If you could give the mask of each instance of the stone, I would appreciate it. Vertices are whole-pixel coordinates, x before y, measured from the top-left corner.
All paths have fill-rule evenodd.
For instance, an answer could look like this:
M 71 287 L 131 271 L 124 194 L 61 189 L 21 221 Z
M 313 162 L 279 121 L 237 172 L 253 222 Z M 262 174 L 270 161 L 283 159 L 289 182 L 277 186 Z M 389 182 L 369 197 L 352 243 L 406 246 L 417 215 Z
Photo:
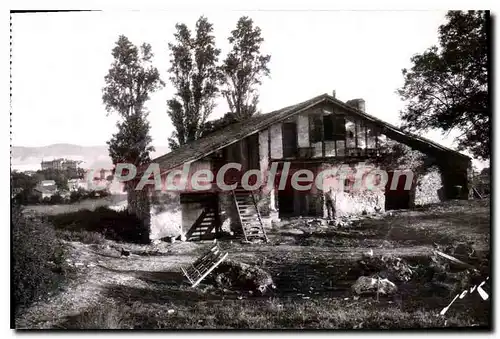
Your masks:
M 387 279 L 374 278 L 374 277 L 361 276 L 357 280 L 352 286 L 352 290 L 358 295 L 365 294 L 376 294 L 378 289 L 378 293 L 384 295 L 394 294 L 397 290 L 397 286 L 389 280 Z

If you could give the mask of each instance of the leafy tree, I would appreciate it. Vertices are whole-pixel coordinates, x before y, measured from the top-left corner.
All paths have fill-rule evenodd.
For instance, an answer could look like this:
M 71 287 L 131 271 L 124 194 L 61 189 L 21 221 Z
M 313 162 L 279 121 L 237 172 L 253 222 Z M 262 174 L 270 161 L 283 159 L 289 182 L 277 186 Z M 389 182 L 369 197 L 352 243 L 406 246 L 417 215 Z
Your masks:
M 149 134 L 150 127 L 147 118 L 147 113 L 145 109 L 145 103 L 150 99 L 150 94 L 160 89 L 164 84 L 160 78 L 158 70 L 152 64 L 153 53 L 150 45 L 145 43 L 139 48 L 132 44 L 127 37 L 121 35 L 112 51 L 114 60 L 105 79 L 106 85 L 103 89 L 102 99 L 108 113 L 117 112 L 121 119 L 117 124 L 118 130 L 108 142 L 110 156 L 114 164 L 121 162 L 131 163 L 137 166 L 149 160 L 149 153 L 155 149 L 150 145 L 152 140 Z
M 267 65 L 271 57 L 270 55 L 262 55 L 260 49 L 264 40 L 261 35 L 261 29 L 253 24 L 253 20 L 245 16 L 240 18 L 237 24 L 236 29 L 232 31 L 228 40 L 232 46 L 231 50 L 224 61 L 222 67 L 224 89 L 221 91 L 227 102 L 231 112 L 234 113 L 237 119 L 242 120 L 252 116 L 257 110 L 257 106 L 259 98 L 256 87 L 262 83 L 262 77 L 270 75 L 270 71 Z
M 44 170 L 39 170 L 31 177 L 35 184 L 33 187 L 40 182 L 44 180 L 54 180 L 56 185 L 58 189 L 63 190 L 68 190 L 68 185 L 67 181 L 71 178 L 70 172 L 66 170 L 50 169 L 46 169 Z
M 64 199 L 63 198 L 59 193 L 56 193 L 50 197 L 50 204 L 59 204 L 63 203 Z
M 15 171 L 11 171 L 11 180 L 12 188 L 21 188 L 25 191 L 29 191 L 33 189 L 36 185 L 37 183 L 36 178 L 30 176 L 24 173 Z
M 171 54 L 170 80 L 176 92 L 173 98 L 167 101 L 167 112 L 176 130 L 169 139 L 169 145 L 172 150 L 188 142 L 198 139 L 201 135 L 201 128 L 215 107 L 214 101 L 218 93 L 217 84 L 220 78 L 217 65 L 220 50 L 216 48 L 213 33 L 213 25 L 203 16 L 197 19 L 194 36 L 185 24 L 176 24 L 175 43 L 168 43 Z
M 237 122 L 238 121 L 233 113 L 229 112 L 222 117 L 221 118 L 205 122 L 205 123 L 202 128 L 202 136 L 205 136 L 223 128 L 227 126 Z
M 459 150 L 469 150 L 477 158 L 488 159 L 490 156 L 490 108 L 488 98 L 488 40 L 489 12 L 481 11 L 449 11 L 446 16 L 447 22 L 439 27 L 439 46 L 432 46 L 422 54 L 417 54 L 410 59 L 413 64 L 411 70 L 403 69 L 404 83 L 403 87 L 398 91 L 403 100 L 408 101 L 407 108 L 400 114 L 403 121 L 403 127 L 411 131 L 424 131 L 434 127 L 448 132 L 454 129 L 459 129 L 463 133 L 457 138 Z

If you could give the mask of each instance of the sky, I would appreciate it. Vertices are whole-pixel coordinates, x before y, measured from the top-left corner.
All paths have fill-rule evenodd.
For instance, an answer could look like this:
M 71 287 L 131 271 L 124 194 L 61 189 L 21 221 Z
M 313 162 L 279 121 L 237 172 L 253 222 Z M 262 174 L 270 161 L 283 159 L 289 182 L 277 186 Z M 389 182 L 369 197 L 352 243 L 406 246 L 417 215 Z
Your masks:
M 410 57 L 437 43 L 437 29 L 444 21 L 445 11 L 211 11 L 118 11 L 67 13 L 26 13 L 13 15 L 12 50 L 12 144 L 16 146 L 43 146 L 56 143 L 68 143 L 86 146 L 105 144 L 116 130 L 117 114 L 107 114 L 102 101 L 103 80 L 112 62 L 111 51 L 120 34 L 126 35 L 134 44 L 151 43 L 154 55 L 154 62 L 167 86 L 152 95 L 147 105 L 154 146 L 165 146 L 173 128 L 166 111 L 166 101 L 173 96 L 174 91 L 168 80 L 169 56 L 168 43 L 172 42 L 176 23 L 182 22 L 192 29 L 200 15 L 205 15 L 214 26 L 214 35 L 222 57 L 226 55 L 229 49 L 227 38 L 240 16 L 247 15 L 261 28 L 264 39 L 262 51 L 271 55 L 270 68 L 272 77 L 265 79 L 260 89 L 260 110 L 265 113 L 335 90 L 337 98 L 343 101 L 362 97 L 366 103 L 366 112 L 395 125 L 399 124 L 399 112 L 405 106 L 395 91 L 404 84 L 401 69 L 411 67 Z M 446 146 L 454 148 L 453 134 L 446 136 L 438 131 L 432 131 L 421 135 Z M 211 119 L 220 117 L 229 110 L 224 100 L 220 97 Z

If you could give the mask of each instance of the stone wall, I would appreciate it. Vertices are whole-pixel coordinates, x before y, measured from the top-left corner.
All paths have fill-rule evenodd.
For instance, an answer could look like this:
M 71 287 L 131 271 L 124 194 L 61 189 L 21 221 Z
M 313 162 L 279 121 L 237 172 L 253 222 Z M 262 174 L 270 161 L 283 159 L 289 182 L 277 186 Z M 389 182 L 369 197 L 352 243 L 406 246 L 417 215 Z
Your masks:
M 309 133 L 309 119 L 308 115 L 304 114 L 299 114 L 297 117 L 297 131 L 298 143 L 298 147 L 308 147 L 310 146 Z
M 151 207 L 149 219 L 150 219 L 150 239 L 154 240 L 163 238 L 164 237 L 178 236 L 188 231 L 182 228 L 183 223 L 182 210 L 180 202 L 180 192 L 153 192 L 151 199 Z
M 440 171 L 438 167 L 434 166 L 428 170 L 425 174 L 419 176 L 416 184 L 414 196 L 414 205 L 416 206 L 423 205 L 440 202 L 443 198 L 442 193 L 442 176 Z
M 271 158 L 274 159 L 279 159 L 283 158 L 282 134 L 282 125 L 283 124 L 280 123 L 273 125 L 270 127 L 271 141 L 272 139 L 271 146 Z
M 324 190 L 328 190 L 328 185 L 333 185 L 333 189 L 335 198 L 335 204 L 336 216 L 355 215 L 362 214 L 363 212 L 370 213 L 378 211 L 384 211 L 385 197 L 385 187 L 378 188 L 377 185 L 371 186 L 367 185 L 367 177 L 370 172 L 380 168 L 374 165 L 357 163 L 350 165 L 345 174 L 338 173 L 323 181 Z M 319 171 L 338 168 L 344 164 L 339 163 L 323 163 Z M 358 172 L 364 175 L 359 175 L 361 184 L 357 187 L 353 184 Z M 324 211 L 322 216 L 327 217 L 326 206 L 323 206 Z M 348 185 L 345 184 L 348 180 Z

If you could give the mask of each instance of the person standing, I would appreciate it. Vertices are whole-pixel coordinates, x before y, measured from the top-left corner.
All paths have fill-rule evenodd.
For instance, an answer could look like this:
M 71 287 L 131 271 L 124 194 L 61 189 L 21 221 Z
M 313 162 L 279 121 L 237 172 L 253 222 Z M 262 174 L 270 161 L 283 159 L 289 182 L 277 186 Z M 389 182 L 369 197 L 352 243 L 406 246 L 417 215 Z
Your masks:
M 327 192 L 325 192 L 325 199 L 327 211 L 328 219 L 331 220 L 335 217 L 335 212 L 336 214 L 335 207 L 335 201 L 336 201 L 334 192 L 332 187 L 331 186 Z

